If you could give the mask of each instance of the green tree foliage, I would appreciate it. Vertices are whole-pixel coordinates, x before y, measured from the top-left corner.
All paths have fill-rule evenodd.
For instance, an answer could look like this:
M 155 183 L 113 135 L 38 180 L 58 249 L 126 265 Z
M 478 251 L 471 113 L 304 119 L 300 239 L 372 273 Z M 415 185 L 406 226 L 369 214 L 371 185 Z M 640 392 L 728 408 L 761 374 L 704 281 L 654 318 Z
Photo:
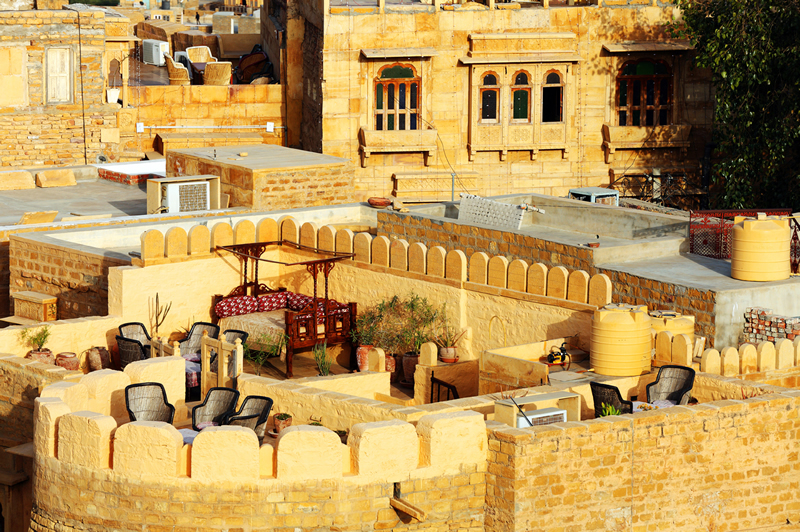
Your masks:
M 682 21 L 672 25 L 672 36 L 690 39 L 697 51 L 696 66 L 711 69 L 715 88 L 715 138 L 722 161 L 715 168 L 715 179 L 723 185 L 720 206 L 730 208 L 799 207 L 800 203 L 800 158 L 797 153 L 800 146 L 800 0 L 675 0 L 683 13 Z

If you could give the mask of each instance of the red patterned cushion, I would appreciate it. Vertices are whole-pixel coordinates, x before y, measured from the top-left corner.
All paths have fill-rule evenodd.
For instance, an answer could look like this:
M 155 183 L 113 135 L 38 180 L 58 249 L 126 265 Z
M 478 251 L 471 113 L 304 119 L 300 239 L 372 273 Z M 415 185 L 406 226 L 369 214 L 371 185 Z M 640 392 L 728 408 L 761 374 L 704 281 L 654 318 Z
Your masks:
M 285 291 L 263 295 L 258 297 L 258 312 L 267 312 L 276 310 L 286 308 L 287 304 L 287 292 Z
M 218 317 L 221 318 L 257 312 L 259 307 L 257 299 L 252 296 L 239 296 L 221 300 L 215 307 L 215 312 Z
M 313 297 L 301 294 L 296 294 L 292 292 L 287 292 L 287 302 L 286 306 L 291 310 L 296 311 L 300 311 L 313 300 Z

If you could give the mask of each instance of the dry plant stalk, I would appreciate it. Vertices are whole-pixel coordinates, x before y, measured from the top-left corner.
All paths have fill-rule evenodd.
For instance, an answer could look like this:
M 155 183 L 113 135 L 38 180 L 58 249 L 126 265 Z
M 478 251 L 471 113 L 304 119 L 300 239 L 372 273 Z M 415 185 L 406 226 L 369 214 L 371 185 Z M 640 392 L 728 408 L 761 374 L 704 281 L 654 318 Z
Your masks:
M 515 399 L 527 396 L 528 392 L 527 390 L 521 390 L 519 389 L 511 390 L 505 389 L 507 390 L 502 390 L 496 394 L 490 395 L 493 399 L 498 400 L 504 400 Z
M 161 306 L 159 302 L 159 296 L 157 292 L 155 299 L 154 305 L 150 310 L 150 319 L 152 331 L 153 331 L 152 336 L 157 337 L 159 328 L 164 322 L 171 308 L 172 302 L 165 306 Z

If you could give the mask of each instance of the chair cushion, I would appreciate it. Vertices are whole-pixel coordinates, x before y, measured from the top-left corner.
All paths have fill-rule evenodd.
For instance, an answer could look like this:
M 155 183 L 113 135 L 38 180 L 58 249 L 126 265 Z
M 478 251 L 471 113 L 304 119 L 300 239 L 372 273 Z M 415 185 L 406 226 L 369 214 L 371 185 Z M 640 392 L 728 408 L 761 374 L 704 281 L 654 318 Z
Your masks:
M 266 294 L 258 297 L 258 312 L 268 312 L 280 309 L 286 308 L 287 304 L 287 296 L 288 292 L 284 291 L 270 294 Z
M 312 301 L 314 297 L 301 294 L 296 294 L 291 292 L 287 292 L 287 308 L 293 311 L 300 311 L 305 307 Z
M 197 424 L 197 428 L 201 430 L 205 428 L 214 426 L 218 426 L 218 423 L 211 421 L 207 421 L 205 422 L 201 422 Z
M 215 312 L 218 317 L 221 318 L 257 312 L 259 304 L 257 299 L 252 296 L 238 296 L 224 299 L 215 305 Z

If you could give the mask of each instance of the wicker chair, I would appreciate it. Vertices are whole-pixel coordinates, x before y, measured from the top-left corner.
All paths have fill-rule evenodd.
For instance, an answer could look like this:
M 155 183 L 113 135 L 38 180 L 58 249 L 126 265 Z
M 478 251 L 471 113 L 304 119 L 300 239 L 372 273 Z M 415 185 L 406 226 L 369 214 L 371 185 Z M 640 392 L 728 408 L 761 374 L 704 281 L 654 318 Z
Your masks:
M 260 441 L 264 438 L 268 417 L 273 405 L 273 399 L 262 396 L 247 396 L 244 400 L 239 410 L 228 417 L 225 424 L 237 426 L 244 426 L 253 429 Z
M 602 405 L 605 404 L 615 407 L 623 414 L 628 414 L 633 412 L 633 403 L 623 399 L 618 388 L 614 386 L 591 381 L 590 386 L 594 402 L 595 418 L 600 417 L 602 410 Z
M 201 342 L 204 331 L 208 331 L 209 337 L 216 339 L 218 336 L 220 330 L 218 326 L 207 322 L 195 322 L 189 332 L 186 338 L 180 342 L 180 350 L 182 355 L 197 353 L 199 353 L 201 348 Z
M 216 426 L 223 425 L 228 418 L 235 410 L 236 405 L 239 396 L 239 392 L 231 388 L 219 387 L 213 387 L 208 392 L 203 402 L 192 410 L 192 427 L 195 431 L 199 431 L 208 426 Z
M 129 385 L 125 389 L 125 397 L 126 407 L 131 421 L 159 421 L 169 423 L 173 422 L 175 407 L 168 402 L 166 392 L 162 384 L 155 382 L 146 382 Z
M 164 56 L 166 61 L 170 85 L 190 85 L 191 83 L 189 71 L 186 67 L 179 63 L 175 62 L 173 58 L 168 54 L 165 53 Z
M 126 338 L 117 334 L 116 339 L 119 350 L 121 370 L 122 368 L 124 370 L 127 365 L 133 362 L 148 359 L 144 346 L 137 340 Z
M 139 341 L 144 347 L 146 355 L 150 355 L 150 344 L 151 338 L 143 324 L 139 322 L 128 322 L 130 323 L 125 323 L 119 326 L 119 334 L 126 338 Z
M 213 62 L 208 64 L 207 63 L 203 76 L 203 85 L 230 85 L 232 69 L 232 62 Z
M 216 62 L 218 58 L 212 57 L 210 49 L 208 46 L 193 46 L 195 47 L 190 47 L 185 50 L 189 59 L 193 63 L 207 63 Z
M 666 400 L 677 405 L 687 405 L 691 396 L 691 392 L 695 375 L 694 369 L 688 367 L 676 365 L 665 365 L 660 368 L 656 380 L 646 387 L 647 397 L 648 404 L 658 400 Z

